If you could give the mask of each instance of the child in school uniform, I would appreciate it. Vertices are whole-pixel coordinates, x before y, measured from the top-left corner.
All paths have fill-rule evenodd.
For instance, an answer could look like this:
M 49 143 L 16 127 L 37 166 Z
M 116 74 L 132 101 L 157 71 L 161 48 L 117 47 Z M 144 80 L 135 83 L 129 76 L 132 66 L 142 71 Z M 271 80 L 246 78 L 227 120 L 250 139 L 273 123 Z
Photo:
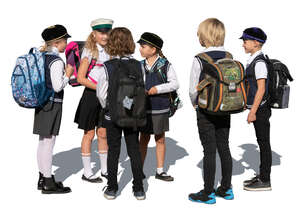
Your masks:
M 142 158 L 142 162 L 144 163 L 146 156 L 148 143 L 149 143 L 151 134 L 154 134 L 156 145 L 157 167 L 155 178 L 165 181 L 174 181 L 173 177 L 169 175 L 163 170 L 166 150 L 165 139 L 165 132 L 169 130 L 169 118 L 170 108 L 169 93 L 179 88 L 179 86 L 174 68 L 162 53 L 163 40 L 158 35 L 148 32 L 144 32 L 139 40 L 140 48 L 139 48 L 141 55 L 145 59 L 141 62 L 145 73 L 145 86 L 148 97 L 147 98 L 147 125 L 141 130 L 140 139 L 140 150 Z
M 268 76 L 268 71 L 266 63 L 266 59 L 261 49 L 267 38 L 265 33 L 262 29 L 255 27 L 245 29 L 240 39 L 243 39 L 243 46 L 245 50 L 245 53 L 250 53 L 250 57 L 247 63 L 246 70 L 246 77 L 248 85 L 247 108 L 250 110 L 247 119 L 248 124 L 253 123 L 260 152 L 260 173 L 251 179 L 244 181 L 244 189 L 251 191 L 262 191 L 271 190 L 270 176 L 272 161 L 272 154 L 270 142 L 270 125 L 271 109 L 268 102 L 268 85 L 269 81 Z
M 88 67 L 93 59 L 96 59 L 96 64 L 93 69 L 98 69 L 105 61 L 109 60 L 109 56 L 104 49 L 104 47 L 107 43 L 108 32 L 111 30 L 113 21 L 109 19 L 101 19 L 92 20 L 91 25 L 92 30 L 87 40 L 81 56 L 81 62 L 78 74 L 78 82 L 86 87 L 85 88 L 77 109 L 74 122 L 78 124 L 78 128 L 84 130 L 84 134 L 82 139 L 81 148 L 84 171 L 82 176 L 82 180 L 93 183 L 98 183 L 102 182 L 102 179 L 94 174 L 91 167 L 91 146 L 95 133 L 95 127 L 98 140 L 98 150 L 101 167 L 101 176 L 107 178 L 107 149 L 108 149 L 106 137 L 106 130 L 103 126 L 103 110 L 96 96 L 96 86 L 97 82 L 91 76 L 87 76 Z
M 47 28 L 42 32 L 42 37 L 45 42 L 45 44 L 40 51 L 50 53 L 45 55 L 45 76 L 47 87 L 54 90 L 55 93 L 43 107 L 35 109 L 33 133 L 39 135 L 39 141 L 37 153 L 38 166 L 39 170 L 38 190 L 41 190 L 43 194 L 64 193 L 68 193 L 72 190 L 68 187 L 64 187 L 61 182 L 56 182 L 54 177 L 52 174 L 52 156 L 56 138 L 59 133 L 62 114 L 62 106 L 64 93 L 63 89 L 68 83 L 69 79 L 73 72 L 73 68 L 69 64 L 66 68 L 63 61 L 58 54 L 64 52 L 67 44 L 67 40 L 70 36 L 64 26 L 60 25 L 55 25 Z
M 119 27 L 112 30 L 109 35 L 108 43 L 105 47 L 106 50 L 111 57 L 111 60 L 105 62 L 103 67 L 99 67 L 102 71 L 96 72 L 98 73 L 97 95 L 103 108 L 106 108 L 106 112 L 104 118 L 104 124 L 107 130 L 108 152 L 108 185 L 104 193 L 104 197 L 110 200 L 116 198 L 116 194 L 118 190 L 118 184 L 117 180 L 119 156 L 120 152 L 122 131 L 124 134 L 128 155 L 130 159 L 133 178 L 133 193 L 136 199 L 143 200 L 146 198 L 143 186 L 143 180 L 145 177 L 142 168 L 142 163 L 140 154 L 138 137 L 139 133 L 137 128 L 129 127 L 121 127 L 112 121 L 112 115 L 109 111 L 109 104 L 111 104 L 107 96 L 112 92 L 113 85 L 116 81 L 114 73 L 117 71 L 125 71 L 134 64 L 136 71 L 140 73 L 140 80 L 144 85 L 143 81 L 142 68 L 139 62 L 132 57 L 135 49 L 135 44 L 133 40 L 131 32 L 126 27 Z
M 197 193 L 191 193 L 189 196 L 189 200 L 202 203 L 213 204 L 216 202 L 216 195 L 224 198 L 225 199 L 232 199 L 234 198 L 231 186 L 232 168 L 232 159 L 229 146 L 230 115 L 225 115 L 219 116 L 211 114 L 205 113 L 205 111 L 197 106 L 198 98 L 197 86 L 202 78 L 205 66 L 204 67 L 205 61 L 196 56 L 193 61 L 190 77 L 189 93 L 192 104 L 196 109 L 197 115 L 197 121 L 199 136 L 204 150 L 203 167 L 204 189 Z M 225 28 L 222 22 L 215 18 L 209 18 L 199 24 L 197 36 L 198 35 L 201 46 L 205 47 L 204 53 L 211 57 L 215 61 L 226 57 L 227 53 L 224 48 Z M 216 151 L 218 151 L 221 160 L 222 176 L 221 184 L 215 192 L 214 186 L 216 167 Z

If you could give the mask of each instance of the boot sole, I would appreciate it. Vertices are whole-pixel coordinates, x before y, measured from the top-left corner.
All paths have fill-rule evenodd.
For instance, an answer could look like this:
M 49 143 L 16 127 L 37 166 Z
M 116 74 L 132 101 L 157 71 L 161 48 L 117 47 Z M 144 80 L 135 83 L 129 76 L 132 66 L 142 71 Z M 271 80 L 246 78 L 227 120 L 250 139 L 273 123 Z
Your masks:
M 261 188 L 252 188 L 244 187 L 244 190 L 251 191 L 270 191 L 273 189 L 271 187 Z
M 42 190 L 42 192 L 40 193 L 45 194 L 64 194 L 72 192 L 70 191 L 72 190 L 68 191 L 59 192 L 57 191 L 48 191 Z

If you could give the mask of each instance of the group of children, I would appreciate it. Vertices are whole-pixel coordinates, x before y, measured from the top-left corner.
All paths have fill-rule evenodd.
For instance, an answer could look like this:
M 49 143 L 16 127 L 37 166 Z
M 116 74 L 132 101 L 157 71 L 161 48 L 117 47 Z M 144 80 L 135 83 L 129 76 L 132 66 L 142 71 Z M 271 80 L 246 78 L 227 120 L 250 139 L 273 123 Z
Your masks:
M 135 50 L 135 44 L 130 30 L 124 27 L 112 28 L 113 21 L 109 19 L 98 19 L 91 22 L 92 31 L 88 37 L 83 50 L 77 79 L 79 83 L 85 87 L 76 112 L 74 121 L 78 124 L 78 128 L 84 130 L 81 146 L 82 160 L 84 169 L 82 180 L 93 183 L 103 182 L 102 177 L 107 178 L 107 187 L 103 195 L 108 199 L 115 199 L 118 189 L 117 177 L 122 133 L 123 131 L 133 174 L 133 194 L 139 201 L 146 198 L 143 186 L 144 173 L 143 166 L 147 152 L 147 147 L 152 133 L 156 142 L 157 169 L 155 178 L 166 181 L 174 181 L 173 177 L 168 174 L 163 170 L 166 150 L 165 139 L 165 132 L 169 130 L 169 118 L 170 106 L 169 93 L 178 89 L 179 85 L 173 66 L 162 53 L 163 41 L 157 34 L 147 32 L 143 33 L 138 41 L 141 55 L 145 59 L 140 62 L 134 59 L 132 55 Z M 64 64 L 58 53 L 64 53 L 69 35 L 65 27 L 61 25 L 55 25 L 45 29 L 42 34 L 45 44 L 41 51 L 52 52 L 46 55 L 45 68 L 47 87 L 54 90 L 55 94 L 46 105 L 35 110 L 33 134 L 39 134 L 39 143 L 37 152 L 39 173 L 38 189 L 45 193 L 68 193 L 72 190 L 56 180 L 51 173 L 53 148 L 55 143 L 55 139 L 59 132 L 62 114 L 63 90 L 73 72 L 72 66 Z M 216 202 L 215 195 L 228 199 L 234 199 L 231 183 L 232 171 L 232 160 L 228 142 L 230 125 L 230 115 L 218 116 L 206 113 L 202 109 L 197 107 L 198 92 L 196 88 L 201 78 L 204 67 L 203 62 L 199 57 L 195 57 L 193 63 L 190 76 L 190 87 L 189 92 L 192 103 L 197 113 L 197 122 L 200 139 L 204 149 L 203 167 L 204 177 L 204 190 L 189 195 L 189 200 L 211 204 Z M 250 110 L 247 121 L 254 124 L 261 155 L 260 174 L 251 179 L 244 182 L 244 190 L 270 190 L 271 153 L 270 140 L 270 122 L 271 110 L 268 106 L 267 75 L 267 69 L 264 56 L 260 49 L 266 40 L 266 34 L 259 28 L 248 28 L 243 33 L 242 37 L 244 44 L 245 52 L 251 54 L 246 71 L 249 87 L 247 103 Z M 109 103 L 110 93 L 114 82 L 114 74 L 120 70 L 127 67 L 137 70 L 141 75 L 146 95 L 146 125 L 141 128 L 122 127 L 113 122 Z M 217 19 L 211 18 L 204 21 L 199 25 L 198 34 L 200 44 L 205 48 L 204 52 L 215 60 L 225 58 L 226 52 L 224 48 L 225 28 L 223 23 Z M 98 151 L 101 167 L 101 177 L 94 174 L 91 167 L 91 145 L 96 132 L 98 143 Z M 222 167 L 222 179 L 221 184 L 215 191 L 214 186 L 216 163 L 216 150 L 218 150 Z M 93 68 L 89 73 L 89 67 L 92 61 L 96 62 Z M 161 72 L 167 74 L 164 82 Z

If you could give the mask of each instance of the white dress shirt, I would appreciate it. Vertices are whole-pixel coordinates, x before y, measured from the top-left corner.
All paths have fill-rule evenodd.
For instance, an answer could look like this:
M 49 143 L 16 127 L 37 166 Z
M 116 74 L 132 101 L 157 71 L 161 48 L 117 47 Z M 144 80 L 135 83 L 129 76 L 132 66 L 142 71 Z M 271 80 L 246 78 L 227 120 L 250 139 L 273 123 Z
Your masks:
M 260 79 L 267 79 L 268 71 L 266 65 L 266 63 L 261 61 L 258 61 L 255 65 L 255 76 L 257 80 Z M 256 52 L 252 55 L 250 57 L 247 62 L 247 66 L 250 65 L 257 56 L 262 54 L 264 53 L 260 50 Z
M 197 100 L 198 93 L 197 88 L 196 88 L 199 83 L 199 80 L 201 72 L 203 69 L 202 63 L 195 57 L 194 57 L 192 66 L 190 74 L 189 93 L 190 99 L 193 106 L 196 106 L 197 104 L 196 100 Z M 202 53 L 212 51 L 225 51 L 224 47 L 222 46 L 218 46 L 220 47 L 210 47 L 205 49 Z
M 62 59 L 56 59 L 58 60 L 54 60 L 50 65 L 49 63 L 50 71 L 50 76 L 53 89 L 56 93 L 57 93 L 64 89 L 64 87 L 68 84 L 69 80 L 69 79 L 65 74 L 65 67 L 64 63 Z M 59 52 L 57 48 L 56 47 L 52 47 L 50 53 L 59 56 Z
M 96 44 L 98 49 L 98 57 L 96 63 L 97 64 L 102 64 L 110 59 L 110 57 L 106 52 L 102 46 L 98 44 Z M 100 74 L 97 72 L 101 71 L 101 67 L 97 66 L 94 66 L 92 70 L 90 71 L 88 79 L 93 82 L 97 83 L 98 74 Z M 81 57 L 81 59 L 85 58 L 89 59 L 88 60 L 90 64 L 93 57 L 91 53 L 89 49 L 84 48 Z

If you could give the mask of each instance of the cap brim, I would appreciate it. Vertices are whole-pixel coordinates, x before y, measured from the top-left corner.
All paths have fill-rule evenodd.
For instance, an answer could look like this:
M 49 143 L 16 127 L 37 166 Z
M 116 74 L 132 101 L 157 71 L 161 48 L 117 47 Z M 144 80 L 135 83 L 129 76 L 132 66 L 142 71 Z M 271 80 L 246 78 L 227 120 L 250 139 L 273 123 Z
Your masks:
M 72 37 L 68 34 L 67 34 L 62 38 L 67 38 L 65 39 Z
M 112 28 L 98 28 L 100 29 L 95 29 L 96 31 L 104 33 L 108 33 L 111 29 Z

